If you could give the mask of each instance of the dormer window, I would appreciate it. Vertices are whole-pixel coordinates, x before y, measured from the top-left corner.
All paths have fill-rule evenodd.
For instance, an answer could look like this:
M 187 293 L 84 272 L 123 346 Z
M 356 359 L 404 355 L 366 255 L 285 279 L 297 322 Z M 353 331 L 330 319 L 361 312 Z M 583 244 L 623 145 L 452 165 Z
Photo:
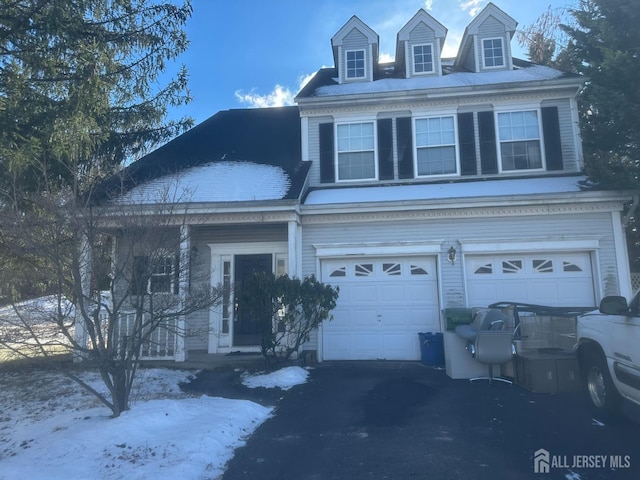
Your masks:
M 346 51 L 346 79 L 361 79 L 365 77 L 365 50 L 352 50 L 350 51 Z
M 430 44 L 425 44 L 421 45 L 413 45 L 413 64 L 414 74 L 434 73 L 434 67 L 433 46 Z
M 504 67 L 505 64 L 503 42 L 502 38 L 483 39 L 483 50 L 484 68 L 491 68 Z

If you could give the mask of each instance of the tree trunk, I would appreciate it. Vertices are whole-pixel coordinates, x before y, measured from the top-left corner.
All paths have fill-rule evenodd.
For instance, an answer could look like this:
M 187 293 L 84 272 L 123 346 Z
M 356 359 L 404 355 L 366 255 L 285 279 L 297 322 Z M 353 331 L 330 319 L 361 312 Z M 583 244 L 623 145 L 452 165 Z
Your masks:
M 112 398 L 113 409 L 112 407 L 113 417 L 117 417 L 124 411 L 129 410 L 129 393 L 126 371 L 123 367 L 115 370 L 112 374 L 113 385 Z

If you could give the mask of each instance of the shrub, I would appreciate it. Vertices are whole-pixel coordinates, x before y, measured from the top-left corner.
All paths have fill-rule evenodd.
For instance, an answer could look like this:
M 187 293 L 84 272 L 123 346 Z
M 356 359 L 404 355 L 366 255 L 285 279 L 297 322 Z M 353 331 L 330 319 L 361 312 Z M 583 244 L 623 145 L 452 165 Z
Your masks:
M 322 283 L 313 276 L 306 277 L 302 280 L 284 275 L 277 277 L 270 273 L 256 272 L 242 287 L 242 297 L 255 318 L 261 318 L 266 308 L 273 324 L 263 332 L 261 350 L 266 361 L 270 366 L 276 363 L 289 360 L 294 353 L 298 352 L 301 345 L 309 340 L 311 332 L 324 320 L 332 321 L 333 317 L 330 312 L 335 308 L 340 289 Z

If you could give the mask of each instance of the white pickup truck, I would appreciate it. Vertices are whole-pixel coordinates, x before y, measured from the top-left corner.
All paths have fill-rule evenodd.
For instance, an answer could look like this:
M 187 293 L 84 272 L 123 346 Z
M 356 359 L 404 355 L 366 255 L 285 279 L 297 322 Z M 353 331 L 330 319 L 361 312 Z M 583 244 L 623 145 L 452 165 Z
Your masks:
M 590 401 L 595 410 L 603 414 L 614 414 L 619 410 L 623 397 L 640 405 L 640 291 L 628 305 L 624 297 L 612 296 L 606 297 L 600 302 L 599 311 L 589 312 L 578 318 L 577 327 L 577 352 L 582 378 Z

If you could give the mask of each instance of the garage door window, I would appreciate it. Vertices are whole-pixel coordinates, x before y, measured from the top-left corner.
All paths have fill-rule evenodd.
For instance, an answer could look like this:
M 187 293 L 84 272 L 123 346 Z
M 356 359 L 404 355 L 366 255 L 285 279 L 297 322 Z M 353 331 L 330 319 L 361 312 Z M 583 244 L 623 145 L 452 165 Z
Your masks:
M 552 273 L 553 271 L 553 264 L 552 260 L 540 260 L 534 259 L 533 262 L 533 270 L 539 273 Z
M 584 270 L 577 265 L 573 263 L 564 261 L 563 264 L 563 271 L 566 272 L 581 272 Z
M 389 276 L 397 276 L 402 274 L 401 264 L 397 263 L 383 263 L 382 267 L 385 274 Z
M 366 264 L 356 264 L 355 267 L 355 276 L 358 277 L 368 277 L 372 275 L 373 273 L 373 264 L 368 263 Z
M 344 267 L 340 267 L 331 272 L 330 277 L 346 277 L 346 266 L 342 266 Z
M 411 265 L 411 275 L 415 276 L 420 275 L 428 275 L 428 271 L 423 268 L 419 266 L 415 265 Z
M 502 269 L 503 273 L 512 274 L 518 273 L 522 271 L 522 267 L 523 265 L 521 260 L 510 260 L 508 261 L 503 261 L 502 264 Z
M 468 304 L 472 306 L 485 306 L 498 301 L 511 301 L 546 305 L 591 306 L 595 304 L 594 287 L 590 256 L 588 252 L 567 252 L 565 253 L 535 253 L 527 255 L 505 254 L 492 256 L 486 255 L 468 255 L 465 260 L 468 270 L 467 280 Z

